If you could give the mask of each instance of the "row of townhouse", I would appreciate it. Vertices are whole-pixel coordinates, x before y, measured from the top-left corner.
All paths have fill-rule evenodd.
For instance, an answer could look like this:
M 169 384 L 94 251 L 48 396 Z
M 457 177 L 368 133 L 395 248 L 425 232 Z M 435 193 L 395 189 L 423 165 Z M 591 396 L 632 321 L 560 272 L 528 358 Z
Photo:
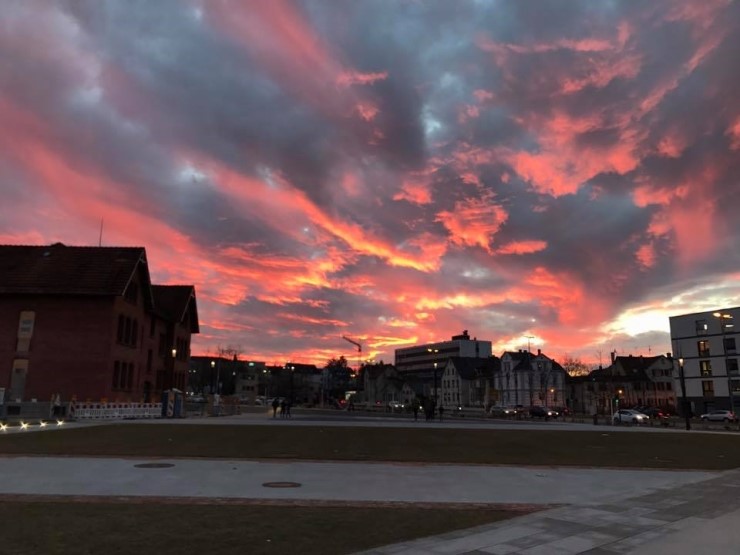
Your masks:
M 509 404 L 554 406 L 566 404 L 566 373 L 560 365 L 539 350 L 536 354 L 525 350 L 504 352 L 501 357 L 490 355 L 490 343 L 471 339 L 465 331 L 462 336 L 453 336 L 452 343 L 460 349 L 453 351 L 449 341 L 444 343 L 449 351 L 442 356 L 435 350 L 441 345 L 437 343 L 404 349 L 401 354 L 416 353 L 416 359 L 409 370 L 408 356 L 401 358 L 406 364 L 397 365 L 383 364 L 365 366 L 360 381 L 360 400 L 368 404 L 383 405 L 396 401 L 407 404 L 416 399 L 435 399 L 438 405 L 453 407 L 488 407 L 499 404 Z M 472 352 L 479 356 L 459 356 L 459 352 Z M 488 343 L 486 347 L 481 348 L 481 343 Z M 426 359 L 427 365 L 419 361 Z

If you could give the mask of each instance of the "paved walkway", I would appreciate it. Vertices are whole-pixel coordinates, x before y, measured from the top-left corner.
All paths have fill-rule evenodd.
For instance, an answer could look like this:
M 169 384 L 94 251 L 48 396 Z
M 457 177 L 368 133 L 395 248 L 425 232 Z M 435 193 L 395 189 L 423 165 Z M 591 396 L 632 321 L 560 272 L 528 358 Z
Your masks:
M 740 470 L 732 470 L 708 480 L 650 492 L 616 501 L 583 503 L 540 512 L 494 524 L 367 551 L 363 555 L 418 555 L 441 554 L 455 555 L 510 554 L 533 555 L 569 555 L 578 554 L 601 555 L 629 554 L 642 555 L 737 555 L 740 551 Z
M 149 459 L 0 456 L 0 494 L 190 497 L 207 497 L 249 499 L 289 499 L 335 501 L 459 503 L 482 504 L 553 504 L 593 502 L 620 499 L 646 491 L 679 486 L 713 478 L 719 474 L 707 472 L 515 467 L 418 464 L 219 460 L 177 459 Z M 295 482 L 301 487 L 271 489 L 262 485 L 271 482 Z M 167 465 L 162 468 L 142 468 L 136 465 L 152 463 Z
M 35 495 L 49 496 L 165 498 L 222 502 L 274 502 L 370 504 L 394 502 L 469 505 L 564 505 L 511 520 L 367 551 L 365 555 L 413 555 L 442 554 L 455 555 L 504 554 L 555 555 L 585 553 L 600 555 L 631 553 L 639 555 L 677 555 L 688 554 L 737 555 L 740 551 L 740 471 L 710 472 L 411 464 L 226 460 L 0 456 L 0 496 Z M 461 421 L 434 423 L 368 417 L 368 426 L 391 427 L 445 427 L 507 429 L 605 430 L 587 425 L 558 423 L 482 422 Z M 157 420 L 150 423 L 226 424 L 286 426 L 306 425 L 365 426 L 363 418 L 327 419 L 298 414 L 291 420 L 269 419 L 264 413 L 231 417 L 167 421 Z M 267 488 L 268 482 L 294 482 L 295 488 Z M 610 427 L 609 432 L 628 432 L 644 428 Z M 681 433 L 686 432 L 646 428 L 651 431 Z M 121 425 L 146 425 L 150 422 L 129 422 Z M 139 467 L 156 463 L 158 468 Z M 29 433 L 15 429 L 7 433 Z M 47 428 L 37 431 L 55 433 Z

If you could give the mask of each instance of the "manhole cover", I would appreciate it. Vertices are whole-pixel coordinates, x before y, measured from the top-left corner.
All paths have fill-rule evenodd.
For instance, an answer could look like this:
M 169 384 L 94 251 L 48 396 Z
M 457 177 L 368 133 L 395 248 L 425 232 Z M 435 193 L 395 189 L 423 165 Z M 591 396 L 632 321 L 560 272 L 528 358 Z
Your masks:
M 262 484 L 263 487 L 274 488 L 294 488 L 301 487 L 301 484 L 296 482 L 267 482 Z
M 157 468 L 168 468 L 173 467 L 176 465 L 169 463 L 141 463 L 143 464 L 139 464 L 133 465 L 137 468 L 146 468 L 150 469 Z

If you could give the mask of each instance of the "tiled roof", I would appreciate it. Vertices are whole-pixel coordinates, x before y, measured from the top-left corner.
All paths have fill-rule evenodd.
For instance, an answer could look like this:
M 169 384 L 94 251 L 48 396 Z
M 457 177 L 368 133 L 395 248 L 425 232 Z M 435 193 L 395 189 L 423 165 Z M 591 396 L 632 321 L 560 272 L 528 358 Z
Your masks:
M 0 245 L 0 294 L 21 294 L 108 295 L 122 295 L 129 281 L 140 262 L 146 264 L 145 248 L 141 247 L 84 247 L 68 246 L 59 243 L 49 246 L 32 246 Z

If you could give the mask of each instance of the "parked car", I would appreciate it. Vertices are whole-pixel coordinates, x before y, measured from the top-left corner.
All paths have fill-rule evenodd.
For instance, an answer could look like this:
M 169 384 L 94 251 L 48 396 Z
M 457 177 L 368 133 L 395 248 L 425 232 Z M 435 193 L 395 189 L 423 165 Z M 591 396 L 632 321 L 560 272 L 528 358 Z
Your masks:
M 612 418 L 614 423 L 624 423 L 641 424 L 650 420 L 649 416 L 637 411 L 633 409 L 621 409 L 613 414 Z
M 388 404 L 389 409 L 392 411 L 402 411 L 405 407 L 404 403 L 399 401 L 390 401 Z
M 531 417 L 553 418 L 557 418 L 560 414 L 555 410 L 547 407 L 539 406 L 533 406 L 529 408 L 529 413 Z
M 553 410 L 557 411 L 560 416 L 570 416 L 571 414 L 571 410 L 567 407 L 554 407 Z
M 489 411 L 490 415 L 497 416 L 508 417 L 515 416 L 518 412 L 516 407 L 508 406 L 492 406 Z
M 653 419 L 665 419 L 669 418 L 669 413 L 657 407 L 647 407 L 642 410 L 638 411 L 648 416 Z
M 728 410 L 714 410 L 707 413 L 701 415 L 701 421 L 712 421 L 735 422 L 737 419 L 735 413 Z

